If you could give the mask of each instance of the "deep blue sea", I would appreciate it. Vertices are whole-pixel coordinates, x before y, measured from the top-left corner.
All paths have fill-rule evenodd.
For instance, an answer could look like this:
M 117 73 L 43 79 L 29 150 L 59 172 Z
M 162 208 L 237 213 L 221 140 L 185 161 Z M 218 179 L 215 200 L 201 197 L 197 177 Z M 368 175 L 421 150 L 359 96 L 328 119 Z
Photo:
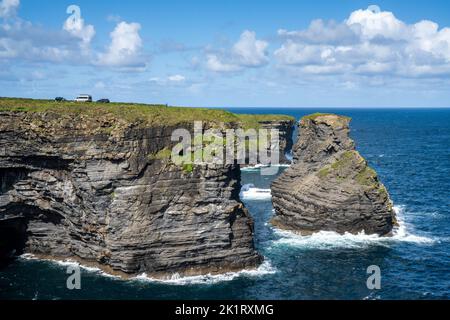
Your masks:
M 126 281 L 103 275 L 95 269 L 82 269 L 81 290 L 66 290 L 66 264 L 20 258 L 6 268 L 0 269 L 0 299 L 450 299 L 450 109 L 373 109 L 286 109 L 280 108 L 262 109 L 246 108 L 229 110 L 241 113 L 272 113 L 289 114 L 299 118 L 304 115 L 316 112 L 332 112 L 352 117 L 351 134 L 360 152 L 378 172 L 380 178 L 389 191 L 401 221 L 401 226 L 392 239 L 381 239 L 375 236 L 349 235 L 340 236 L 332 233 L 321 233 L 307 237 L 301 237 L 273 230 L 268 222 L 273 214 L 270 197 L 257 198 L 250 195 L 244 201 L 255 220 L 256 247 L 265 258 L 265 263 L 259 270 L 213 277 L 174 278 L 166 282 L 158 282 L 142 277 L 134 280 Z M 243 172 L 243 184 L 253 184 L 260 189 L 268 189 L 274 177 L 262 176 L 256 168 Z M 381 290 L 369 290 L 366 284 L 367 266 L 378 265 L 381 271 Z

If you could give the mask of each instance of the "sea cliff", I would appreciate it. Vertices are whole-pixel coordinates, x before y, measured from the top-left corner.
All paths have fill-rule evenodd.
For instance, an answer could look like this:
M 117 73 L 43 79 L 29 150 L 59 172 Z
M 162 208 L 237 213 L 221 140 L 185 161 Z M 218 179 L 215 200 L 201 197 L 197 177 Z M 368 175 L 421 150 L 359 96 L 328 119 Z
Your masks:
M 253 241 L 253 220 L 239 198 L 240 184 L 240 165 L 219 165 L 213 164 L 178 166 L 172 163 L 168 152 L 174 145 L 170 138 L 174 129 L 184 128 L 192 132 L 192 121 L 205 120 L 205 128 L 219 126 L 227 128 L 247 127 L 260 121 L 253 117 L 252 122 L 225 111 L 135 105 L 83 106 L 66 103 L 57 105 L 32 100 L 18 101 L 5 100 L 0 103 L 0 253 L 30 253 L 43 257 L 55 259 L 69 258 L 98 266 L 111 273 L 127 276 L 145 273 L 149 276 L 162 278 L 177 273 L 182 275 L 213 274 L 258 267 L 263 258 L 256 252 Z M 294 119 L 273 117 L 275 122 Z M 264 117 L 264 125 L 271 125 Z M 283 148 L 291 142 L 285 141 Z

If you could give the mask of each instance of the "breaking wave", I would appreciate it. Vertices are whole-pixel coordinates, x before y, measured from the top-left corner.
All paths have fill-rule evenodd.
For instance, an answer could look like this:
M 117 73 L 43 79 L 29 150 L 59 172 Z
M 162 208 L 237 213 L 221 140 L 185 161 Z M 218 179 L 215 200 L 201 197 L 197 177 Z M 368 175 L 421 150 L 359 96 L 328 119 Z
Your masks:
M 285 156 L 288 161 L 293 162 L 293 152 L 291 149 L 289 152 L 285 153 Z
M 404 206 L 396 206 L 394 209 L 397 215 L 399 226 L 394 229 L 392 237 L 381 237 L 377 235 L 367 235 L 363 232 L 356 235 L 348 233 L 342 235 L 335 232 L 323 231 L 307 236 L 301 236 L 292 232 L 276 229 L 274 231 L 280 238 L 273 241 L 272 246 L 291 246 L 318 249 L 349 248 L 366 248 L 372 245 L 377 245 L 388 246 L 394 243 L 399 242 L 413 243 L 417 244 L 428 245 L 435 243 L 437 240 L 429 237 L 416 235 L 411 233 L 412 227 L 406 224 L 403 218 Z
M 273 274 L 277 272 L 276 267 L 275 269 L 267 259 L 256 269 L 250 270 L 244 270 L 237 272 L 229 272 L 224 274 L 214 275 L 211 274 L 195 276 L 180 276 L 179 274 L 175 274 L 165 279 L 157 279 L 149 277 L 144 273 L 132 279 L 132 281 L 139 281 L 155 283 L 159 283 L 173 285 L 184 285 L 207 284 L 215 284 L 220 282 L 224 282 L 231 281 L 238 278 L 243 277 L 258 277 L 270 274 Z
M 118 279 L 122 279 L 121 277 L 107 273 L 102 270 L 99 268 L 86 266 L 75 261 L 69 259 L 67 260 L 61 260 L 51 259 L 41 258 L 37 257 L 32 254 L 24 254 L 20 256 L 20 258 L 26 260 L 31 260 L 44 261 L 49 262 L 62 267 L 67 267 L 65 268 L 72 266 L 77 267 L 90 273 L 93 273 L 101 275 L 105 277 L 113 278 Z
M 276 273 L 277 271 L 267 259 L 256 269 L 246 269 L 236 272 L 231 272 L 215 275 L 210 274 L 194 276 L 180 276 L 179 274 L 175 274 L 165 279 L 158 279 L 149 277 L 144 273 L 128 280 L 105 272 L 99 268 L 85 266 L 75 261 L 69 260 L 61 260 L 45 259 L 39 258 L 31 254 L 22 254 L 19 258 L 26 260 L 44 261 L 66 268 L 70 266 L 74 266 L 91 273 L 110 278 L 128 281 L 140 281 L 173 285 L 205 284 L 213 284 L 221 282 L 230 281 L 240 277 L 257 277 Z
M 241 190 L 240 195 L 241 200 L 270 200 L 271 198 L 271 190 L 269 189 L 263 189 L 257 188 L 252 184 L 247 184 L 243 186 Z
M 274 164 L 270 165 L 256 164 L 258 165 L 250 166 L 249 166 L 241 168 L 241 171 L 246 172 L 255 172 L 260 170 L 263 168 L 276 167 L 283 168 L 287 168 L 291 166 L 290 164 Z

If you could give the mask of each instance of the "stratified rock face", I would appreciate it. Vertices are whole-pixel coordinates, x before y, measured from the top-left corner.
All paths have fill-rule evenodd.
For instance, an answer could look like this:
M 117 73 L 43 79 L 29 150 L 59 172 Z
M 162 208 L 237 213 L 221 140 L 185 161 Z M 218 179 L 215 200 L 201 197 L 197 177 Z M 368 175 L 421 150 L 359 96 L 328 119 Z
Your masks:
M 161 277 L 174 273 L 187 274 L 218 273 L 256 267 L 262 260 L 253 247 L 253 222 L 247 210 L 239 200 L 240 171 L 238 166 L 205 165 L 186 168 L 176 166 L 167 160 L 167 152 L 173 144 L 170 140 L 174 128 L 161 126 L 143 129 L 105 116 L 92 119 L 82 115 L 72 116 L 49 113 L 0 113 L 0 237 L 0 254 L 14 250 L 55 258 L 72 258 L 99 265 L 112 272 L 131 275 L 145 272 L 150 276 Z
M 260 122 L 261 129 L 266 129 L 270 131 L 271 129 L 275 129 L 279 131 L 279 158 L 280 156 L 279 163 L 282 164 L 289 164 L 292 162 L 286 158 L 286 154 L 292 150 L 293 144 L 293 140 L 292 138 L 294 129 L 295 121 L 291 120 L 280 120 L 278 121 L 270 121 Z
M 325 115 L 317 114 L 303 118 L 300 124 L 299 140 L 294 147 L 294 164 L 279 177 L 272 185 L 272 197 L 276 215 L 271 222 L 277 227 L 305 234 L 309 234 L 320 231 L 334 231 L 340 233 L 348 232 L 355 234 L 363 231 L 367 234 L 389 235 L 396 222 L 391 200 L 384 185 L 380 183 L 374 170 L 369 167 L 366 162 L 355 149 L 354 143 L 349 137 L 349 118 L 335 115 Z
M 253 143 L 253 147 L 255 148 L 256 156 L 253 160 L 249 156 L 248 149 L 246 152 L 245 164 L 242 164 L 241 167 L 253 166 L 257 164 L 262 164 L 267 165 L 272 164 L 290 164 L 291 160 L 286 157 L 292 151 L 293 141 L 293 134 L 295 123 L 295 119 L 290 120 L 258 121 L 258 130 L 260 129 L 267 130 L 268 135 L 266 144 L 267 148 L 264 152 L 267 156 L 267 160 L 261 160 L 258 153 L 259 147 L 257 143 Z M 272 143 L 270 136 L 271 130 L 278 130 L 278 160 L 275 156 L 272 160 L 272 151 L 276 147 Z M 277 163 L 272 162 L 275 159 Z M 257 133 L 261 135 L 261 132 Z

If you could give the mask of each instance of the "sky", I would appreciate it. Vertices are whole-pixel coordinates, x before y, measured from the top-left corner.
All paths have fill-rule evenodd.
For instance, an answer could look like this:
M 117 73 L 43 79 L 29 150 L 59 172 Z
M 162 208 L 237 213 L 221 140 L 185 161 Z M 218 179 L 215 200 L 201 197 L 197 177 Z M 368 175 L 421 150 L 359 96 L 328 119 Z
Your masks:
M 364 1 L 360 0 L 270 1 L 258 0 L 212 1 L 70 0 L 0 0 L 0 96 L 42 98 L 64 97 L 71 100 L 81 93 L 91 94 L 95 99 L 108 98 L 114 101 L 129 102 L 160 103 L 181 106 L 240 107 L 450 107 L 450 1 Z

